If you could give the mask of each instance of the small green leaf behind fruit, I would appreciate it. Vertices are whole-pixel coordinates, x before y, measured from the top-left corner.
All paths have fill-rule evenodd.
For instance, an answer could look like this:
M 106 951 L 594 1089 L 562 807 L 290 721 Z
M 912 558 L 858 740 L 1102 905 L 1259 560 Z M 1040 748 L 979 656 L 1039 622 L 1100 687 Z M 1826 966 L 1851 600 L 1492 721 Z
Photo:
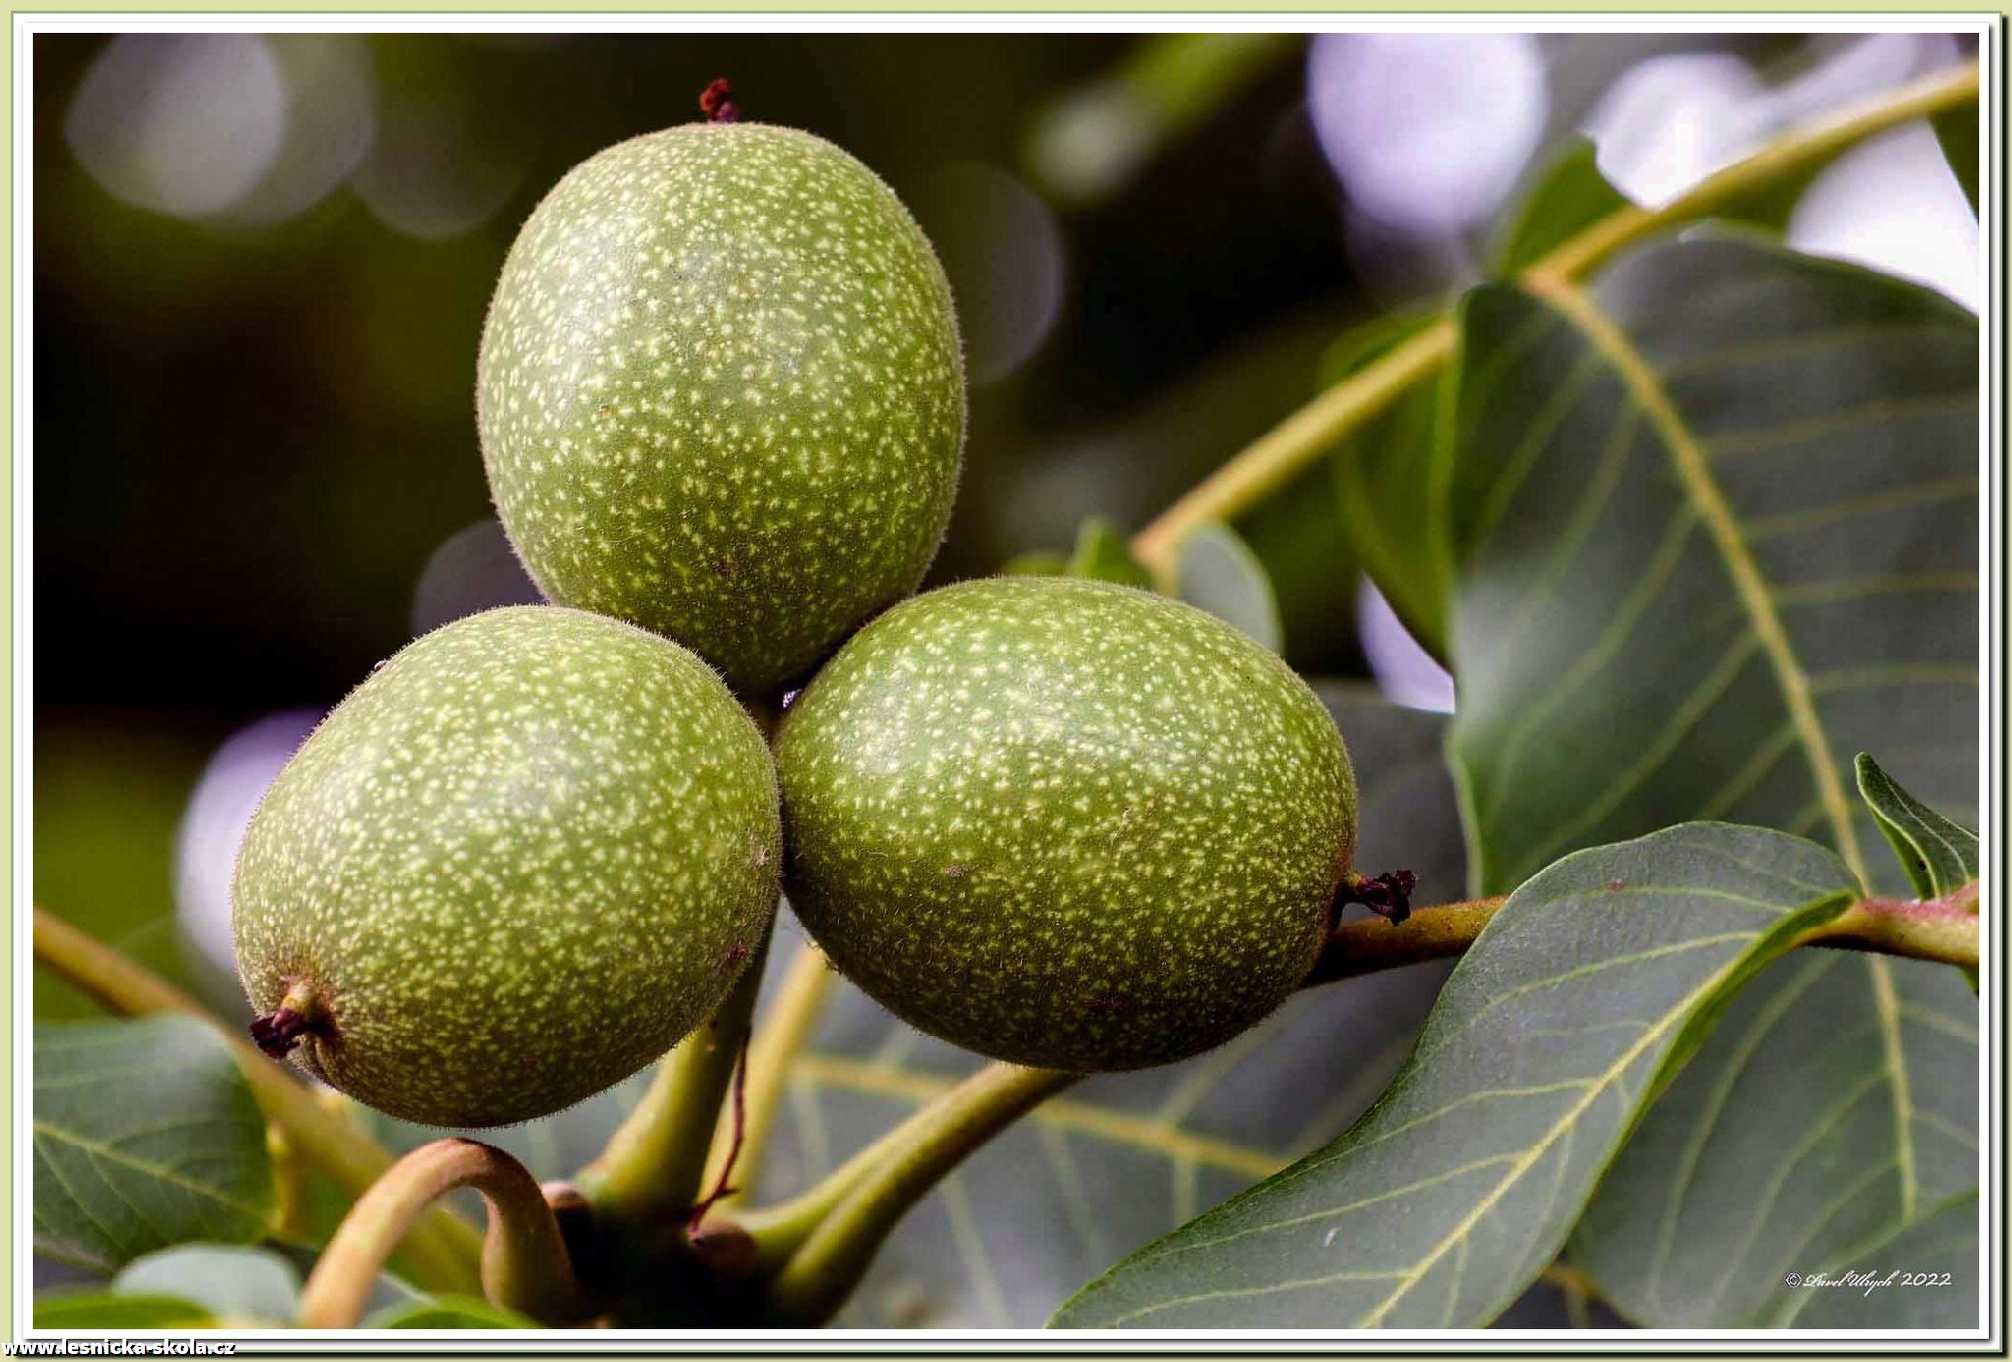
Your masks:
M 1057 1327 L 1228 1328 L 1471 1327 L 1490 1323 L 1555 1257 L 1599 1177 L 1647 1104 L 1742 983 L 1804 930 L 1837 914 L 1858 892 L 1848 869 L 1827 849 L 1773 830 L 1694 823 L 1565 858 L 1519 888 L 1450 975 L 1410 1061 L 1375 1106 L 1332 1144 L 1123 1262 L 1068 1301 L 1051 1322 Z
M 1953 893 L 1978 878 L 1979 846 L 1977 835 L 1946 818 L 1910 795 L 1879 766 L 1869 754 L 1859 753 L 1854 764 L 1859 793 L 1873 814 L 1919 897 L 1939 897 Z
M 1131 554 L 1125 539 L 1110 522 L 1100 517 L 1091 517 L 1080 526 L 1074 548 L 1065 568 L 1066 575 L 1101 580 L 1144 589 L 1152 589 L 1152 576 Z
M 34 1300 L 33 1322 L 36 1329 L 101 1331 L 206 1329 L 219 1327 L 221 1322 L 203 1306 L 179 1297 L 159 1295 L 123 1295 L 105 1291 L 78 1291 L 47 1294 Z
M 270 1230 L 276 1204 L 263 1117 L 227 1046 L 215 1028 L 186 1016 L 157 1016 L 135 1021 L 37 1024 L 34 1034 L 34 1238 L 37 1251 L 74 1264 L 110 1271 L 155 1250 L 194 1240 L 239 1244 L 257 1240 Z
M 1177 594 L 1182 600 L 1222 619 L 1273 652 L 1282 652 L 1284 639 L 1278 603 L 1265 567 L 1240 536 L 1224 524 L 1210 523 L 1198 527 L 1181 542 L 1177 572 Z
M 1061 576 L 1068 572 L 1070 561 L 1067 556 L 1056 550 L 1038 549 L 1018 554 L 1004 563 L 1000 569 L 1001 575 L 1016 576 Z

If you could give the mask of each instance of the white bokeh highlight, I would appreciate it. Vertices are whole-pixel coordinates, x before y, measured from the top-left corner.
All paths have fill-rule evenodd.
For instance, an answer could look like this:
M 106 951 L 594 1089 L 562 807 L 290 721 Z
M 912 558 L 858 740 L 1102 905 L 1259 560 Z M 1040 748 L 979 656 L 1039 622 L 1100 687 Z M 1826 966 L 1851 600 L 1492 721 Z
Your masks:
M 972 382 L 993 383 L 1015 372 L 1035 354 L 1055 326 L 1065 294 L 1067 274 L 1063 233 L 1048 203 L 1021 181 L 993 165 L 962 161 L 938 168 L 916 187 L 912 202 L 941 258 L 952 284 Z
M 1389 225 L 1426 233 L 1447 234 L 1481 221 L 1502 202 L 1543 135 L 1550 104 L 1538 41 L 1529 34 L 1370 34 L 1320 34 L 1310 46 L 1307 87 L 1308 110 L 1321 146 L 1354 208 Z
M 265 38 L 252 34 L 128 34 L 113 39 L 92 63 L 72 101 L 65 122 L 65 138 L 81 165 L 104 190 L 135 207 L 192 219 L 222 213 L 243 200 L 279 158 L 287 127 L 287 91 L 279 60 Z
M 1410 634 L 1380 591 L 1365 576 L 1358 589 L 1357 610 L 1358 639 L 1384 697 L 1401 706 L 1451 714 L 1455 708 L 1454 680 Z
M 320 710 L 296 709 L 271 714 L 235 732 L 221 745 L 205 767 L 182 818 L 175 842 L 175 904 L 182 933 L 207 963 L 231 977 L 236 974 L 231 925 L 231 887 L 238 851 L 251 819 L 271 782 L 322 717 Z
M 1980 306 L 1982 287 L 1979 224 L 1929 125 L 1917 122 L 1872 139 L 1839 158 L 1813 182 L 1798 203 L 1788 226 L 1788 244 L 1808 253 L 1850 261 L 1934 287 L 1975 312 Z
M 1628 69 L 1604 94 L 1582 124 L 1597 146 L 1597 164 L 1610 183 L 1635 202 L 1651 208 L 1665 205 L 1713 173 L 1753 153 L 1770 137 L 1881 93 L 1906 80 L 1950 64 L 1960 53 L 1947 33 L 1846 35 L 1833 42 L 1818 39 L 1818 57 L 1795 77 L 1770 83 L 1740 57 L 1724 53 L 1675 53 L 1650 58 Z

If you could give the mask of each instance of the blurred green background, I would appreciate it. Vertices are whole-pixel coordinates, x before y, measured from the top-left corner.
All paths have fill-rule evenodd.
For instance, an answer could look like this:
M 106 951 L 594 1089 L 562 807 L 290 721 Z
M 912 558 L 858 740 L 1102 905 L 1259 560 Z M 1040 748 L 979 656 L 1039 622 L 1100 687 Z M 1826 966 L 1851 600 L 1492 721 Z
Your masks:
M 1018 551 L 1066 545 L 1093 512 L 1129 530 L 1316 391 L 1348 328 L 1474 281 L 1493 220 L 1544 151 L 1581 128 L 1599 140 L 1602 169 L 1639 197 L 1671 192 L 1779 128 L 1961 57 L 1947 35 L 696 35 L 42 35 L 34 45 L 35 893 L 41 902 L 236 1005 L 227 963 L 227 881 L 236 835 L 264 781 L 316 715 L 418 631 L 527 590 L 490 519 L 471 409 L 477 339 L 490 290 L 517 226 L 564 169 L 613 141 L 695 116 L 698 90 L 727 74 L 748 117 L 809 128 L 843 145 L 891 181 L 937 243 L 959 298 L 973 374 L 970 438 L 957 518 L 932 580 L 988 573 Z M 1445 706 L 1451 693 L 1362 592 L 1330 470 L 1322 466 L 1240 525 L 1276 579 L 1290 660 L 1311 675 L 1379 674 L 1397 693 Z M 1789 226 L 1811 248 L 1865 256 L 1881 225 L 1899 222 L 1917 274 L 1975 251 L 1975 225 L 1925 130 L 1901 130 L 1834 166 L 1827 211 Z M 86 1004 L 59 984 L 38 978 L 38 1015 L 73 1015 Z

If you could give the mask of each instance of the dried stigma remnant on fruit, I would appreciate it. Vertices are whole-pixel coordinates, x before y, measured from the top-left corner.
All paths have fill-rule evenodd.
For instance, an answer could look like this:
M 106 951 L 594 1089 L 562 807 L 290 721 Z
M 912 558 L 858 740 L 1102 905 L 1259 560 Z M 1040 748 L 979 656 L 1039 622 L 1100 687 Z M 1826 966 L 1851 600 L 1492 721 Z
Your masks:
M 930 244 L 895 195 L 865 165 L 826 141 L 793 129 L 739 121 L 730 86 L 717 81 L 703 99 L 709 119 L 621 142 L 572 169 L 536 209 L 512 246 L 492 301 L 478 357 L 478 422 L 493 498 L 524 565 L 552 600 L 626 619 L 695 649 L 749 697 L 765 697 L 805 674 L 863 620 L 916 589 L 947 527 L 961 462 L 966 405 L 961 346 L 949 287 Z
M 847 644 L 785 713 L 777 751 L 791 841 L 791 904 L 841 971 L 910 1023 L 978 1052 L 1020 1063 L 1077 1070 L 1128 1069 L 1178 1059 L 1225 1041 L 1271 1012 L 1309 972 L 1354 851 L 1355 788 L 1346 750 L 1326 708 L 1277 657 L 1202 611 L 1130 588 L 1072 579 L 1024 577 L 966 583 L 918 597 L 883 614 Z
M 581 1100 L 648 1064 L 716 1010 L 777 905 L 780 821 L 772 762 L 759 732 L 717 677 L 687 650 L 621 622 L 559 607 L 518 607 L 470 617 L 423 637 L 392 658 L 335 710 L 276 779 L 248 830 L 233 890 L 239 972 L 256 1013 L 255 1039 L 364 1103 L 401 1117 L 439 1126 L 490 1126 L 536 1118 Z

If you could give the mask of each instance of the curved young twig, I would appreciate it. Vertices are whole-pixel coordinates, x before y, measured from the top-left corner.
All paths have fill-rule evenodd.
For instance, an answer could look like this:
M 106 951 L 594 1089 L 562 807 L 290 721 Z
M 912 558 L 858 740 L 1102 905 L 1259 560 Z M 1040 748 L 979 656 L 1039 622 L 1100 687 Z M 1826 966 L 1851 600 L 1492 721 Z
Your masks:
M 453 1137 L 433 1142 L 405 1156 L 353 1205 L 311 1272 L 299 1302 L 299 1323 L 303 1328 L 344 1329 L 357 1325 L 380 1270 L 418 1216 L 440 1197 L 469 1186 L 484 1195 L 489 1219 L 482 1252 L 481 1284 L 490 1302 L 550 1325 L 574 1324 L 586 1312 L 568 1253 L 552 1210 L 536 1181 L 514 1157 L 491 1146 Z

